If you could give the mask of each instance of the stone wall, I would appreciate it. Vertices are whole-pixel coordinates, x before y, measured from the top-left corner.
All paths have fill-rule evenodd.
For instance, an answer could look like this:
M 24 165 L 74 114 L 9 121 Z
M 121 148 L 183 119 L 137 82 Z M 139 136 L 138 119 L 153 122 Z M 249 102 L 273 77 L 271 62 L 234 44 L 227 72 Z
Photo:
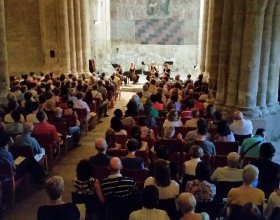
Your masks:
M 7 41 L 7 45 L 9 64 L 9 72 L 12 73 L 36 71 L 39 71 L 42 65 L 43 61 L 43 55 L 41 47 L 41 41 L 39 9 L 39 0 L 6 0 L 5 3 L 6 36 Z
M 174 66 L 170 68 L 175 72 L 183 73 L 190 72 L 194 72 L 193 67 L 198 61 L 199 28 L 200 10 L 200 1 L 196 0 L 191 0 L 187 1 L 181 0 L 168 0 L 164 1 L 154 0 L 135 0 L 133 5 L 129 0 L 111 0 L 111 22 L 112 62 L 121 63 L 126 70 L 131 61 L 136 63 L 138 68 L 146 68 L 140 64 L 143 62 L 148 63 L 154 60 L 161 66 L 164 61 L 174 61 Z

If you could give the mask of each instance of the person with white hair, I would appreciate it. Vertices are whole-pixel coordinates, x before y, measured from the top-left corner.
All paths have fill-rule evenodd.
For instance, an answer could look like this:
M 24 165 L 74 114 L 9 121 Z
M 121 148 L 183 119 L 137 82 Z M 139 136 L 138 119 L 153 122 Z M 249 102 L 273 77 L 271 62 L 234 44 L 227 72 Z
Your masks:
M 234 122 L 230 125 L 230 129 L 233 133 L 235 137 L 236 141 L 239 141 L 241 145 L 243 141 L 246 138 L 251 137 L 253 130 L 253 126 L 251 121 L 246 119 L 244 119 L 243 113 L 240 111 L 235 111 L 234 114 Z
M 234 205 L 243 206 L 248 203 L 252 203 L 257 206 L 261 206 L 264 204 L 265 196 L 264 192 L 256 187 L 258 183 L 258 179 L 259 171 L 257 167 L 253 165 L 249 165 L 245 166 L 242 173 L 243 185 L 239 187 L 231 189 L 228 194 L 227 199 L 229 205 Z
M 46 187 L 46 191 L 48 195 L 49 199 L 48 204 L 46 205 L 40 206 L 37 212 L 37 220 L 56 219 L 78 220 L 80 219 L 80 213 L 78 209 L 75 204 L 71 203 L 70 202 L 66 203 L 62 200 L 62 195 L 64 191 L 64 181 L 62 177 L 60 176 L 53 176 L 47 180 Z
M 220 181 L 236 182 L 240 182 L 242 181 L 242 177 L 243 169 L 241 169 L 239 168 L 240 164 L 240 155 L 236 152 L 232 152 L 227 155 L 227 161 L 228 165 L 224 167 L 218 167 L 213 173 L 210 180 L 219 182 Z
M 93 166 L 108 166 L 111 159 L 111 157 L 106 154 L 106 151 L 108 147 L 108 145 L 105 139 L 101 138 L 97 138 L 95 142 L 95 148 L 97 152 L 97 154 L 89 158 L 90 161 Z
M 183 216 L 180 220 L 196 219 L 199 220 L 210 220 L 210 218 L 208 214 L 206 212 L 196 213 L 195 212 L 196 202 L 197 204 L 195 197 L 190 193 L 188 193 L 184 192 L 180 194 L 177 199 L 177 205 Z

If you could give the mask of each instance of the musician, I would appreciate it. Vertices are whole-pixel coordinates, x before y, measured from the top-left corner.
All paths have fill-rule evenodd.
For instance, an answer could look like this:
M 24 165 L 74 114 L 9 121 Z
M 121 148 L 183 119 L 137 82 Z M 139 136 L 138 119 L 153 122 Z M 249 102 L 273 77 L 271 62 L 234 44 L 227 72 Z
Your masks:
M 170 77 L 171 69 L 170 71 L 169 67 L 167 63 L 164 63 L 163 66 L 163 71 L 161 75 L 160 76 L 161 79 L 165 78 L 166 76 Z
M 147 75 L 147 80 L 150 81 L 152 77 L 153 78 L 156 78 L 155 75 L 159 76 L 158 75 L 158 69 L 155 62 L 153 61 L 150 66 L 150 72 L 148 76 Z
M 137 84 L 137 83 L 139 79 L 139 77 L 136 73 L 136 67 L 134 62 L 131 62 L 129 67 L 130 77 L 129 76 L 130 80 L 134 83 L 132 84 Z
M 116 73 L 119 78 L 125 83 L 125 87 L 127 84 L 127 78 L 123 73 L 122 67 L 119 63 L 116 69 Z

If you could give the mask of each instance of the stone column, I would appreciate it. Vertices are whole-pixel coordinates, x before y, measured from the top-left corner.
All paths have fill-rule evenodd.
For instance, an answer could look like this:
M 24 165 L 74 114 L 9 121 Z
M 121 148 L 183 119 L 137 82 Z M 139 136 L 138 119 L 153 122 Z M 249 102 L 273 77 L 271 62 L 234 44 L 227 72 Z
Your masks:
M 201 72 L 205 72 L 205 68 L 206 50 L 206 46 L 207 38 L 208 30 L 207 32 L 208 27 L 208 23 L 209 7 L 210 0 L 205 0 L 204 2 L 203 17 L 202 34 L 201 46 L 200 57 L 200 68 Z
M 81 25 L 82 41 L 82 45 L 83 63 L 83 67 L 84 73 L 89 74 L 90 74 L 89 69 L 89 59 L 91 58 L 90 55 L 90 43 L 89 16 L 89 11 L 88 13 L 89 8 L 89 4 L 88 0 L 80 0 L 81 16 Z
M 250 116 L 259 116 L 260 114 L 259 108 L 256 105 L 257 96 L 258 88 L 258 84 L 260 64 L 260 60 L 262 39 L 264 19 L 264 13 L 267 2 L 267 0 L 246 0 L 246 10 L 245 27 L 243 37 L 243 44 L 241 60 L 241 67 L 239 83 L 238 96 L 238 107 L 246 114 Z
M 105 8 L 105 12 L 106 16 L 105 15 L 106 21 L 106 59 L 110 59 L 109 55 L 111 54 L 111 14 L 110 9 L 111 5 L 110 7 L 111 2 L 112 1 L 108 0 L 106 2 Z
M 75 75 L 77 74 L 76 63 L 76 55 L 75 38 L 75 26 L 74 15 L 74 11 L 73 4 L 74 4 L 73 0 L 68 0 L 68 17 L 69 29 L 69 33 L 70 51 L 70 63 L 71 73 L 75 74 Z
M 0 0 L 0 103 L 5 103 L 7 92 L 8 94 L 9 88 L 9 81 L 8 62 L 7 47 L 6 34 L 5 17 L 5 13 L 4 0 Z
M 261 54 L 261 60 L 259 78 L 258 86 L 258 90 L 257 105 L 260 106 L 260 110 L 262 111 L 262 115 L 266 115 L 269 114 L 269 113 L 266 102 L 267 90 L 268 73 L 270 60 L 271 42 L 272 32 L 273 14 L 275 6 L 276 0 L 272 0 L 268 1 L 267 6 L 265 10 L 264 24 L 263 31 L 262 47 Z
M 217 87 L 216 97 L 215 101 L 215 105 L 219 108 L 223 107 L 225 104 L 226 95 L 227 91 L 227 81 L 229 73 L 229 55 L 231 39 L 231 35 L 233 23 L 232 24 L 233 9 L 233 5 L 235 0 L 228 0 L 226 4 L 223 5 L 223 12 L 222 25 L 221 36 L 219 54 L 219 66 L 218 70 Z
M 231 48 L 229 60 L 229 72 L 227 85 L 226 104 L 226 108 L 229 112 L 234 110 L 237 103 L 238 91 L 239 78 L 241 59 L 242 45 L 244 26 L 245 14 L 244 10 L 245 12 L 244 0 L 234 0 L 234 9 L 233 20 Z
M 277 0 L 276 3 L 273 18 L 273 22 L 272 26 L 273 28 L 272 32 L 271 45 L 270 59 L 269 68 L 267 92 L 267 105 L 270 113 L 274 113 L 278 111 L 279 111 L 278 95 L 279 79 L 279 67 L 280 41 L 280 0 Z
M 60 73 L 64 73 L 69 74 L 70 72 L 70 54 L 69 35 L 68 16 L 67 0 L 60 0 L 56 2 L 58 3 L 58 8 L 59 28 L 60 39 L 59 50 L 60 54 L 59 52 L 60 58 L 59 56 L 60 64 Z
M 209 18 L 208 28 L 207 33 L 208 31 L 207 38 L 206 67 L 206 71 L 209 75 L 209 98 L 208 102 L 213 103 L 216 96 L 217 78 L 218 74 L 219 54 L 219 48 L 221 32 L 221 24 L 223 12 L 223 0 L 210 0 L 209 8 L 209 13 L 208 20 Z
M 74 0 L 74 11 L 75 29 L 75 38 L 76 54 L 77 70 L 79 74 L 82 73 L 83 73 L 83 65 L 82 50 L 81 25 L 80 8 L 80 0 Z

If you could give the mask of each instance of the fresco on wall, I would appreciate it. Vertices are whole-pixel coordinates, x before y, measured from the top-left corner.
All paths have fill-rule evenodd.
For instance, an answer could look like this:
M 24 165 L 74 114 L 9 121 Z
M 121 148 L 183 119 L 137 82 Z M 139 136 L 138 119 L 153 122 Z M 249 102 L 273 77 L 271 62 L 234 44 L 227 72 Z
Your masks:
M 147 7 L 146 11 L 148 16 L 155 17 L 165 17 L 169 15 L 170 13 L 170 0 L 147 0 Z

